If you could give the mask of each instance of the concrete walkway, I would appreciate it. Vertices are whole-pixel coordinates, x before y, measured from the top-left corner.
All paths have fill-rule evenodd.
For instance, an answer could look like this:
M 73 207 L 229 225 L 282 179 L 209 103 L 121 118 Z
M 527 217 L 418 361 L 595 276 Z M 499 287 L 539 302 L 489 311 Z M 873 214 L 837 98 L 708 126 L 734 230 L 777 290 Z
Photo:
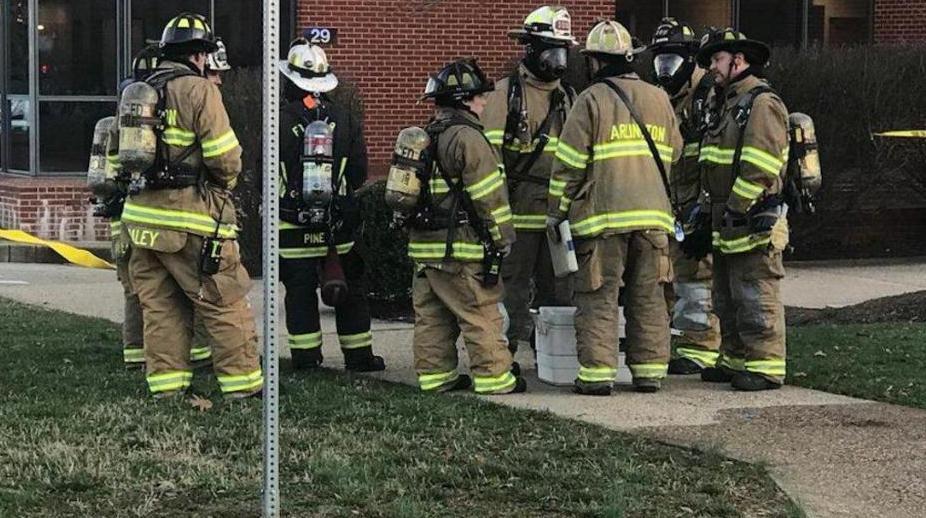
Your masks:
M 777 481 L 812 516 L 867 516 L 922 517 L 926 508 L 926 411 L 871 402 L 795 387 L 767 393 L 751 394 L 735 392 L 723 385 L 702 384 L 696 377 L 671 378 L 662 392 L 654 395 L 637 394 L 624 387 L 611 398 L 578 397 L 565 388 L 548 386 L 536 380 L 532 357 L 521 352 L 518 359 L 526 369 L 530 393 L 491 399 L 500 404 L 545 411 L 623 431 L 639 433 L 676 444 L 715 449 L 738 459 L 766 464 Z M 785 304 L 809 307 L 841 306 L 872 298 L 926 289 L 926 261 L 885 264 L 877 263 L 807 264 L 789 265 L 789 279 L 784 286 Z M 0 264 L 0 296 L 47 307 L 122 322 L 122 291 L 111 272 L 52 265 Z M 377 353 L 385 355 L 389 370 L 372 376 L 395 382 L 414 384 L 415 376 L 411 366 L 411 325 L 376 321 L 374 327 Z M 326 365 L 341 368 L 331 309 L 323 309 Z M 256 311 L 261 312 L 260 288 L 256 285 L 251 296 Z

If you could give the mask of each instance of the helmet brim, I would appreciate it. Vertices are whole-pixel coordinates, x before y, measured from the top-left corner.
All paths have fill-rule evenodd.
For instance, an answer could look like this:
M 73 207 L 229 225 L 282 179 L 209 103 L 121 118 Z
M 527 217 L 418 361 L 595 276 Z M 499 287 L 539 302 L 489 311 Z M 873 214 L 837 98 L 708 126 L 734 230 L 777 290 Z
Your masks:
M 715 53 L 725 51 L 733 54 L 741 52 L 750 55 L 754 57 L 758 56 L 757 62 L 750 61 L 750 65 L 762 66 L 766 65 L 769 61 L 771 53 L 770 49 L 765 43 L 755 40 L 746 39 L 742 40 L 728 40 L 718 41 L 704 45 L 698 51 L 696 58 L 697 64 L 701 67 L 706 69 L 709 68 L 712 57 Z
M 311 78 L 304 77 L 293 71 L 289 67 L 289 62 L 285 60 L 280 60 L 278 66 L 280 72 L 296 85 L 299 89 L 309 92 L 327 93 L 333 90 L 338 86 L 339 81 L 332 71 L 323 76 Z
M 586 48 L 580 49 L 580 53 L 584 55 L 588 55 L 592 56 L 596 55 L 613 56 L 633 56 L 641 54 L 647 51 L 647 47 L 643 46 L 641 47 L 636 47 L 631 49 L 627 52 L 617 53 L 613 52 L 609 52 L 598 50 L 590 50 Z
M 508 32 L 507 34 L 509 38 L 516 39 L 520 41 L 529 38 L 534 38 L 550 44 L 573 46 L 578 44 L 577 40 L 573 37 L 544 36 L 529 32 L 524 29 L 516 29 Z

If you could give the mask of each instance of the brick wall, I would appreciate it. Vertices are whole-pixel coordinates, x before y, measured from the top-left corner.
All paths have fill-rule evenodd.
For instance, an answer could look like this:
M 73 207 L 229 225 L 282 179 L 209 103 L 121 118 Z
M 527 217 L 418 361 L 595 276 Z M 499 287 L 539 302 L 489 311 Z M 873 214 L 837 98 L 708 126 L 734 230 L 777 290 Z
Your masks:
M 93 217 L 88 199 L 90 195 L 85 186 L 86 180 L 82 178 L 26 178 L 0 174 L 0 227 L 10 229 L 19 229 L 46 239 L 73 241 L 103 240 L 108 238 L 108 224 L 101 219 Z
M 505 34 L 520 25 L 527 14 L 540 5 L 537 1 L 515 0 L 300 0 L 296 25 L 300 30 L 311 25 L 337 28 L 337 43 L 325 48 L 336 74 L 357 84 L 364 100 L 366 132 L 372 175 L 384 174 L 390 159 L 395 136 L 402 127 L 425 123 L 431 110 L 430 103 L 415 104 L 430 73 L 434 73 L 444 64 L 459 56 L 474 56 L 490 77 L 498 78 L 521 52 L 521 47 Z M 587 32 L 597 17 L 614 17 L 615 0 L 566 0 L 559 3 L 570 10 L 577 39 L 583 43 Z
M 879 43 L 893 43 L 926 42 L 926 0 L 875 0 L 874 19 L 874 42 Z

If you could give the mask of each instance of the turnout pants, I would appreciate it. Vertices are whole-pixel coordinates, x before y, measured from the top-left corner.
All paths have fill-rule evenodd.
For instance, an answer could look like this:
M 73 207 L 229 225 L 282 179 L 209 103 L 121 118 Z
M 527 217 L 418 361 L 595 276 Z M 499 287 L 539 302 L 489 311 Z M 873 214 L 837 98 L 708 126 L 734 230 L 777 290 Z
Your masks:
M 519 341 L 529 341 L 533 330 L 533 323 L 529 309 L 544 306 L 568 306 L 571 297 L 568 277 L 561 279 L 555 278 L 545 232 L 535 232 L 519 231 L 510 253 L 505 259 L 502 266 L 502 273 L 505 289 L 503 294 L 505 307 L 510 319 L 510 323 L 507 334 L 511 350 L 516 351 Z
M 785 315 L 780 296 L 780 280 L 785 276 L 781 252 L 773 249 L 726 255 L 718 253 L 714 255 L 714 305 L 720 320 L 722 335 L 722 344 L 717 365 L 740 371 L 745 370 L 758 374 L 776 383 L 783 383 L 786 371 Z
M 288 343 L 295 361 L 300 356 L 312 356 L 320 361 L 322 341 L 317 291 L 320 286 L 319 270 L 324 262 L 324 257 L 316 258 L 280 259 L 280 276 L 286 290 L 285 298 L 286 324 L 289 337 Z M 366 294 L 363 259 L 355 249 L 339 257 L 348 288 L 347 300 L 335 308 L 336 327 L 339 341 L 346 363 L 372 355 L 372 335 L 370 330 L 371 320 Z
M 507 392 L 515 387 L 516 379 L 511 372 L 512 358 L 504 339 L 502 328 L 502 317 L 498 305 L 502 291 L 502 283 L 492 287 L 482 286 L 482 265 L 478 263 L 442 263 L 440 267 L 421 267 L 413 277 L 413 302 L 415 313 L 415 321 L 413 345 L 415 367 L 422 391 L 439 391 L 453 386 L 459 376 L 456 342 L 461 333 L 470 359 L 470 366 L 475 392 L 486 394 Z
M 665 378 L 667 371 L 669 356 L 669 322 L 664 295 L 664 284 L 670 282 L 672 276 L 667 234 L 663 231 L 649 230 L 619 234 L 582 241 L 577 244 L 577 255 L 579 270 L 576 274 L 573 301 L 576 307 L 575 322 L 578 356 L 580 368 L 576 383 L 591 388 L 603 385 L 612 385 L 617 373 L 618 326 L 619 322 L 618 302 L 619 290 L 624 290 L 623 294 L 627 351 L 627 364 L 634 378 Z
M 237 242 L 229 240 L 222 244 L 220 271 L 211 277 L 201 274 L 198 267 L 204 238 L 190 234 L 178 252 L 170 253 L 134 247 L 128 266 L 133 286 L 142 306 L 144 325 L 144 355 L 149 389 L 153 393 L 183 390 L 189 387 L 192 377 L 190 359 L 194 310 L 200 319 L 213 349 L 213 368 L 223 394 L 261 390 L 263 379 L 258 357 L 254 317 L 246 296 L 250 286 L 250 278 L 240 262 Z
M 670 247 L 675 275 L 674 283 L 666 285 L 669 293 L 670 312 L 672 316 L 672 326 L 683 334 L 675 342 L 675 356 L 693 361 L 703 367 L 713 367 L 718 359 L 721 340 L 719 319 L 714 312 L 712 300 L 712 259 L 710 255 L 700 260 L 688 258 L 681 251 L 677 242 L 671 240 Z

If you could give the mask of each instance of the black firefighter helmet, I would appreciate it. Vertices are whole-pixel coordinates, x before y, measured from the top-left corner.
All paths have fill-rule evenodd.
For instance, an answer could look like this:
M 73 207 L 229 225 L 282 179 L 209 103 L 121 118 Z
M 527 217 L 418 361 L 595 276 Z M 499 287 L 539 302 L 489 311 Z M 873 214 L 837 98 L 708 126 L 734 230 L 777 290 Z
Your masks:
M 435 75 L 430 76 L 421 99 L 443 99 L 461 101 L 494 90 L 494 83 L 487 78 L 474 59 L 466 58 L 457 60 L 445 66 Z

